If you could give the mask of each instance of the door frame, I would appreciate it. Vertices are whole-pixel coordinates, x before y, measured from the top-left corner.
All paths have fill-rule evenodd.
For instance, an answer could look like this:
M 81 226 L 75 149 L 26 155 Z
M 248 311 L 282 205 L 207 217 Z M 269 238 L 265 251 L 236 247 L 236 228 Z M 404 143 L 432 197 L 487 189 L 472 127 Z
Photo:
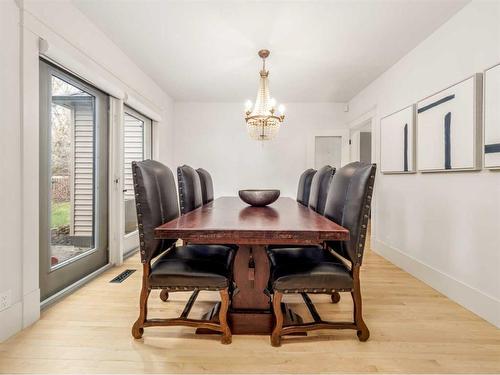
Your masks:
M 373 148 L 374 144 L 373 139 L 374 134 L 373 133 L 373 122 L 372 118 L 369 118 L 349 128 L 349 132 L 350 146 L 350 151 L 349 158 L 351 162 L 359 160 L 360 149 L 359 144 L 360 146 L 360 134 L 366 130 L 364 129 L 370 129 L 369 131 L 372 135 L 371 148 L 371 156 L 372 162 L 374 159 L 374 152 Z M 356 151 L 356 155 L 354 155 L 353 151 Z
M 126 245 L 124 233 L 124 209 L 123 190 L 124 186 L 123 177 L 123 144 L 124 122 L 124 110 L 129 102 L 114 97 L 110 97 L 110 119 L 111 123 L 110 134 L 109 185 L 109 209 L 113 214 L 109 216 L 109 228 L 110 264 L 119 266 L 123 264 L 124 258 L 135 253 L 135 251 L 126 252 Z M 151 119 L 152 127 L 151 131 L 152 141 L 151 147 L 152 151 L 151 159 L 158 159 L 159 154 L 158 137 L 158 127 L 159 121 L 153 120 L 149 116 L 145 115 L 149 119 Z M 134 100 L 128 107 L 132 108 L 136 101 Z
M 47 60 L 39 58 L 39 74 L 40 86 L 39 97 L 40 103 L 39 128 L 40 155 L 39 192 L 40 215 L 39 220 L 39 247 L 40 255 L 47 249 L 46 257 L 39 256 L 39 266 L 40 294 L 43 304 L 46 300 L 50 300 L 61 292 L 108 264 L 109 260 L 108 222 L 109 198 L 108 181 L 109 109 L 109 96 L 97 88 Z M 54 267 L 50 263 L 50 199 L 46 200 L 50 195 L 50 181 L 46 179 L 50 171 L 49 153 L 50 132 L 49 134 L 51 97 L 50 80 L 52 75 L 76 87 L 81 88 L 96 98 L 94 115 L 95 120 L 94 161 L 94 171 L 93 190 L 94 198 L 92 223 L 93 227 L 94 247 L 89 250 Z M 60 287 L 59 280 L 63 280 L 64 286 Z M 81 263 L 87 257 L 87 265 Z M 47 288 L 46 294 L 42 290 L 42 286 Z M 46 99 L 45 106 L 40 102 Z M 47 226 L 42 231 L 42 225 Z M 42 90 L 46 92 L 42 97 Z
M 372 163 L 379 164 L 379 152 L 378 148 L 379 130 L 380 119 L 378 115 L 378 110 L 376 105 L 362 115 L 348 123 L 348 132 L 351 134 L 364 128 L 370 123 L 372 136 L 371 139 L 371 159 Z M 371 234 L 370 241 L 374 245 L 377 231 L 376 210 L 377 212 L 377 184 L 375 184 L 371 205 L 371 216 L 370 220 Z M 351 153 L 349 151 L 349 157 L 351 162 Z M 376 174 L 380 174 L 380 170 L 377 170 Z
M 153 120 L 139 112 L 130 106 L 125 104 L 123 107 L 123 130 L 121 142 L 122 144 L 121 151 L 122 169 L 122 176 L 121 178 L 124 184 L 124 166 L 123 162 L 125 149 L 124 148 L 125 113 L 143 122 L 145 127 L 144 130 L 143 146 L 147 146 L 147 141 L 149 138 L 149 146 L 144 148 L 143 153 L 143 159 L 151 159 L 153 156 Z M 129 233 L 125 233 L 125 203 L 123 198 L 124 188 L 122 186 L 122 198 L 121 203 L 123 207 L 122 210 L 123 214 L 121 215 L 122 223 L 121 227 L 123 239 L 123 257 L 125 258 L 133 254 L 139 247 L 139 235 L 138 230 Z M 149 124 L 147 128 L 145 126 Z

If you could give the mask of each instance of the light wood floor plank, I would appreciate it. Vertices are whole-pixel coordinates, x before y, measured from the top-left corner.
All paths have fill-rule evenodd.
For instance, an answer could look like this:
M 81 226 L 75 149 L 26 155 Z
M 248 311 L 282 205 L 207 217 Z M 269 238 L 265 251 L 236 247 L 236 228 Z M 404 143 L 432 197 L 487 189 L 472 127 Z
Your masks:
M 313 332 L 307 337 L 284 338 L 281 348 L 271 348 L 268 336 L 234 336 L 232 345 L 221 345 L 216 335 L 196 336 L 193 329 L 177 327 L 146 329 L 143 340 L 134 340 L 130 333 L 131 326 L 137 316 L 140 285 L 140 263 L 137 256 L 128 259 L 122 267 L 112 269 L 42 313 L 42 320 L 0 345 L 0 373 L 219 373 L 326 373 L 373 372 L 396 373 L 500 373 L 500 331 L 493 326 L 375 254 L 369 250 L 361 274 L 364 302 L 365 319 L 371 331 L 370 341 L 363 343 L 358 342 L 354 331 L 325 331 Z M 350 294 L 342 294 L 342 301 L 336 305 L 330 304 L 328 296 L 311 296 L 324 319 L 349 319 L 352 315 Z M 150 300 L 150 316 L 177 316 L 183 309 L 188 293 L 171 294 L 168 303 L 161 302 L 155 290 Z M 191 313 L 194 318 L 205 312 L 218 297 L 218 293 L 201 293 Z M 109 280 L 127 267 L 139 270 L 121 284 L 110 284 Z M 286 296 L 286 300 L 294 305 L 294 309 L 309 320 L 307 311 L 299 296 Z

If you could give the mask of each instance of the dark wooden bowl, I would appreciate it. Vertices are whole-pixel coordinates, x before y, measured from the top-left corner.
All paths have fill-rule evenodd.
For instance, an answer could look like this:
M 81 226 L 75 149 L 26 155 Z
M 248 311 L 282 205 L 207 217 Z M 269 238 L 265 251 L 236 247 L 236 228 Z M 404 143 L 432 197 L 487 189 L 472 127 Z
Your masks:
M 264 189 L 250 189 L 246 190 L 239 190 L 239 197 L 246 203 L 252 206 L 258 207 L 262 207 L 270 204 L 276 201 L 280 195 L 280 190 Z

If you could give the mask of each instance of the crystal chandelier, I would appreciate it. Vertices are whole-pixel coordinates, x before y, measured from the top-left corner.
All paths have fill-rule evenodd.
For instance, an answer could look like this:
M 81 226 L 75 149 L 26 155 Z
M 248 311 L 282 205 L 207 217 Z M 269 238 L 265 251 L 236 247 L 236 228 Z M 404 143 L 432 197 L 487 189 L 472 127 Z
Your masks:
M 257 140 L 271 140 L 278 132 L 281 124 L 284 120 L 284 106 L 281 104 L 276 112 L 276 101 L 270 97 L 268 80 L 269 72 L 265 68 L 265 60 L 270 54 L 270 50 L 259 50 L 258 55 L 263 59 L 263 66 L 260 75 L 259 87 L 255 104 L 252 110 L 252 102 L 247 100 L 246 105 L 245 119 L 247 124 L 248 132 L 251 138 Z

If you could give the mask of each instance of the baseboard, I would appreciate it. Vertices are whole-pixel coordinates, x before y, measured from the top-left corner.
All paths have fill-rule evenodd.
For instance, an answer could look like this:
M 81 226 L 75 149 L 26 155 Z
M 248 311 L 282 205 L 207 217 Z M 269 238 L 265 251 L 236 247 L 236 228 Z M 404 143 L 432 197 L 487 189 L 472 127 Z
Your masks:
M 23 302 L 19 301 L 8 308 L 0 312 L 0 342 L 4 341 L 22 329 L 22 303 Z
M 433 288 L 492 324 L 500 329 L 500 301 L 428 265 L 404 253 L 400 250 L 392 247 L 379 240 L 373 241 L 372 250 L 412 275 L 421 280 Z
M 35 322 L 40 318 L 40 289 L 36 289 L 23 296 L 23 319 L 22 326 L 23 329 L 29 326 Z

